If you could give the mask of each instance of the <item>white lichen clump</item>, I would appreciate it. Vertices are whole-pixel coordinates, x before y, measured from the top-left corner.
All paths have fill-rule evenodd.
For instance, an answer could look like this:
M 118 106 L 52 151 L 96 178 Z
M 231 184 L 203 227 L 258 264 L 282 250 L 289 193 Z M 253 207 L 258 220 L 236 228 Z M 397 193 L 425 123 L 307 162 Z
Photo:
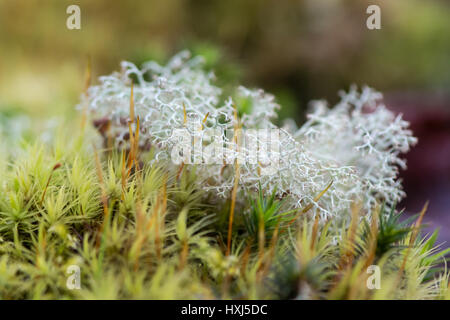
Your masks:
M 416 141 L 408 127 L 407 123 L 378 103 L 382 95 L 366 87 L 359 93 L 352 87 L 349 93 L 342 93 L 342 101 L 330 110 L 324 102 L 315 102 L 313 112 L 308 115 L 308 120 L 300 129 L 290 128 L 279 128 L 272 122 L 277 116 L 276 111 L 279 107 L 273 96 L 261 90 L 252 90 L 240 86 L 236 91 L 236 96 L 249 102 L 251 108 L 238 118 L 234 99 L 230 97 L 221 102 L 221 89 L 213 85 L 214 74 L 202 71 L 202 57 L 190 58 L 189 53 L 184 51 L 172 58 L 165 67 L 153 62 L 145 63 L 140 69 L 130 62 L 122 62 L 122 72 L 100 77 L 100 85 L 90 87 L 79 108 L 88 106 L 97 118 L 107 119 L 111 122 L 109 134 L 115 138 L 117 147 L 126 146 L 127 142 L 131 81 L 135 81 L 134 90 L 135 116 L 140 118 L 140 146 L 150 145 L 157 151 L 155 160 L 169 163 L 175 147 L 180 145 L 179 137 L 174 137 L 174 129 L 183 128 L 193 138 L 188 140 L 190 145 L 201 141 L 202 148 L 224 146 L 227 152 L 215 152 L 209 162 L 194 152 L 192 156 L 203 161 L 194 161 L 200 186 L 221 196 L 228 196 L 237 177 L 239 189 L 244 191 L 261 189 L 268 195 L 275 191 L 280 198 L 285 198 L 292 207 L 303 207 L 309 204 L 314 204 L 313 214 L 319 214 L 324 221 L 331 216 L 342 217 L 348 216 L 351 203 L 357 201 L 362 202 L 367 210 L 380 201 L 392 205 L 404 196 L 398 176 L 398 167 L 405 168 L 405 162 L 400 158 L 400 154 L 406 152 Z M 256 129 L 279 129 L 277 138 L 257 133 Z M 193 165 L 184 153 L 183 165 Z M 242 139 L 237 133 L 240 128 L 245 132 Z M 318 196 L 331 184 L 330 188 L 317 200 Z M 173 167 L 179 167 L 180 163 L 173 163 Z

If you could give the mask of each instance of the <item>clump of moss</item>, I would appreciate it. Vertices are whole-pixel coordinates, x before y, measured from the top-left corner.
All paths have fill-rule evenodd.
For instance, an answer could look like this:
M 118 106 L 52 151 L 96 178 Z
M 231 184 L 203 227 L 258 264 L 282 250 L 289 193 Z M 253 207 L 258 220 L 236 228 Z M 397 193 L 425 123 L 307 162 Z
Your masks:
M 140 160 L 128 168 L 130 154 L 109 150 L 96 150 L 90 143 L 98 139 L 93 131 L 80 132 L 77 137 L 68 138 L 61 134 L 53 143 L 44 145 L 37 141 L 17 147 L 14 158 L 6 156 L 2 159 L 0 203 L 0 295 L 2 299 L 180 299 L 184 298 L 203 299 L 227 298 L 240 299 L 442 299 L 449 298 L 448 286 L 449 274 L 442 266 L 447 250 L 437 252 L 436 233 L 429 238 L 418 233 L 421 215 L 415 223 L 402 224 L 397 221 L 398 212 L 374 207 L 370 220 L 359 218 L 367 214 L 358 206 L 352 208 L 350 224 L 320 223 L 310 210 L 286 213 L 283 202 L 273 197 L 265 198 L 260 194 L 249 194 L 238 200 L 243 204 L 236 208 L 231 237 L 231 248 L 227 253 L 228 219 L 231 198 L 217 206 L 196 181 L 194 168 L 179 173 L 162 165 L 150 165 L 151 152 L 138 155 Z M 81 289 L 69 290 L 67 268 L 72 265 L 80 266 Z M 377 264 L 381 270 L 380 289 L 369 290 L 367 267 Z

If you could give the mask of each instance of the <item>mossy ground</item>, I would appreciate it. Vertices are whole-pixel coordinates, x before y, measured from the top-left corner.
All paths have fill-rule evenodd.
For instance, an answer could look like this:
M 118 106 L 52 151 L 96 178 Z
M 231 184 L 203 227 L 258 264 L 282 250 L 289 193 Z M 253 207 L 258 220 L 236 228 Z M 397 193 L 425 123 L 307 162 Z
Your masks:
M 310 207 L 296 212 L 285 212 L 281 200 L 241 191 L 223 201 L 206 192 L 196 183 L 195 168 L 185 167 L 175 171 L 164 165 L 149 165 L 153 152 L 124 152 L 108 149 L 96 149 L 100 138 L 88 125 L 84 129 L 75 121 L 54 134 L 51 142 L 36 141 L 14 145 L 4 143 L 0 168 L 1 181 L 0 204 L 0 298 L 5 299 L 292 299 L 450 299 L 448 287 L 449 274 L 443 266 L 446 251 L 439 252 L 435 246 L 436 234 L 426 237 L 419 233 L 420 214 L 415 222 L 399 222 L 397 212 L 387 212 L 381 205 L 373 210 L 371 220 L 359 219 L 363 214 L 356 204 L 352 210 L 350 223 L 342 224 L 331 221 L 324 224 L 312 218 Z M 70 290 L 67 285 L 69 265 L 79 265 L 81 273 L 81 289 Z M 381 288 L 370 290 L 367 285 L 369 265 L 378 265 L 381 271 Z M 235 205 L 230 241 L 228 242 L 230 205 Z

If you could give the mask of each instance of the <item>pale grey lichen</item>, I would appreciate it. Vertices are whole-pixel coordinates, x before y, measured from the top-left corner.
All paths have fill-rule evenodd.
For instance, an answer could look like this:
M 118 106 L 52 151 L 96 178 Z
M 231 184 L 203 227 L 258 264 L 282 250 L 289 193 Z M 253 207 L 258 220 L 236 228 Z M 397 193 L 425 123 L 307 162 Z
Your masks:
M 349 93 L 340 92 L 342 99 L 335 107 L 330 109 L 323 101 L 314 104 L 314 111 L 308 115 L 308 120 L 295 134 L 296 138 L 304 143 L 306 148 L 312 151 L 315 157 L 334 161 L 340 166 L 350 166 L 354 168 L 359 179 L 352 184 L 354 192 L 361 194 L 367 209 L 381 201 L 385 201 L 387 205 L 391 206 L 400 201 L 405 195 L 401 187 L 401 183 L 398 179 L 399 168 L 406 169 L 406 163 L 399 155 L 407 152 L 417 141 L 408 128 L 409 124 L 402 119 L 401 115 L 396 115 L 379 102 L 382 98 L 381 94 L 365 86 L 360 94 L 356 87 L 352 86 Z
M 226 147 L 230 159 L 244 155 L 239 164 L 239 187 L 243 190 L 255 190 L 261 187 L 268 194 L 275 191 L 279 197 L 286 198 L 292 207 L 302 207 L 311 203 L 323 220 L 331 216 L 341 217 L 348 216 L 350 204 L 355 201 L 362 201 L 366 210 L 382 200 L 391 206 L 404 196 L 398 176 L 398 167 L 405 168 L 405 162 L 399 156 L 406 151 L 416 142 L 406 122 L 377 102 L 382 98 L 380 94 L 365 86 L 360 94 L 353 86 L 349 93 L 341 93 L 342 99 L 334 108 L 330 108 L 323 102 L 315 103 L 306 123 L 299 129 L 294 129 L 292 123 L 279 130 L 279 138 L 270 140 L 271 147 L 267 148 L 268 136 L 255 133 L 255 129 L 278 129 L 272 121 L 277 117 L 276 111 L 279 107 L 273 96 L 260 89 L 256 90 L 239 87 L 236 94 L 250 101 L 251 106 L 237 122 L 235 115 L 235 102 L 232 97 L 220 102 L 222 90 L 213 84 L 214 74 L 202 71 L 202 57 L 191 58 L 186 50 L 171 59 L 165 67 L 153 62 L 146 62 L 140 69 L 130 62 L 123 62 L 121 72 L 99 78 L 101 84 L 90 87 L 79 108 L 86 104 L 96 117 L 109 119 L 112 125 L 110 129 L 118 147 L 126 145 L 127 141 L 131 79 L 135 80 L 134 91 L 135 113 L 140 119 L 140 140 L 142 144 L 150 142 L 156 152 L 155 161 L 166 161 L 170 159 L 174 147 L 181 142 L 173 134 L 174 129 L 184 128 L 192 138 L 188 143 L 199 141 L 204 148 L 216 141 Z M 199 184 L 206 190 L 223 197 L 228 196 L 234 184 L 236 163 L 220 157 L 213 163 L 196 163 Z M 271 174 L 260 174 L 274 159 L 278 159 L 275 169 Z M 247 132 L 242 142 L 232 133 L 237 128 L 241 128 Z M 331 187 L 318 201 L 314 199 L 331 183 Z M 265 152 L 263 157 L 256 156 L 261 149 Z

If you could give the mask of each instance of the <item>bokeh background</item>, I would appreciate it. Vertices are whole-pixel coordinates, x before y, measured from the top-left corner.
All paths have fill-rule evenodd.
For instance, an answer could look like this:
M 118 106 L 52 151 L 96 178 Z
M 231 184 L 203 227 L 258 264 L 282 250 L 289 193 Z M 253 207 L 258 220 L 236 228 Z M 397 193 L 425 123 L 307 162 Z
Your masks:
M 243 84 L 262 88 L 275 94 L 281 106 L 280 118 L 292 117 L 301 125 L 310 99 L 326 99 L 332 103 L 338 100 L 337 92 L 353 83 L 360 85 L 366 84 L 384 92 L 387 106 L 410 121 L 419 143 L 408 156 L 409 169 L 401 174 L 408 197 L 401 205 L 409 213 L 418 213 L 426 200 L 431 200 L 426 219 L 429 227 L 441 227 L 440 239 L 450 243 L 450 0 L 387 0 L 383 1 L 345 0 L 154 0 L 115 1 L 99 0 L 0 0 L 0 129 L 3 139 L 13 139 L 21 133 L 30 138 L 42 128 L 54 125 L 61 119 L 72 119 L 77 113 L 74 109 L 83 87 L 87 56 L 91 56 L 94 78 L 117 70 L 121 59 L 139 63 L 152 58 L 162 62 L 175 53 L 185 48 L 206 57 L 207 68 L 214 69 L 221 85 Z M 382 30 L 366 29 L 366 9 L 369 4 L 379 4 L 382 10 Z M 66 25 L 66 7 L 75 3 L 81 7 L 81 30 L 67 30 Z

